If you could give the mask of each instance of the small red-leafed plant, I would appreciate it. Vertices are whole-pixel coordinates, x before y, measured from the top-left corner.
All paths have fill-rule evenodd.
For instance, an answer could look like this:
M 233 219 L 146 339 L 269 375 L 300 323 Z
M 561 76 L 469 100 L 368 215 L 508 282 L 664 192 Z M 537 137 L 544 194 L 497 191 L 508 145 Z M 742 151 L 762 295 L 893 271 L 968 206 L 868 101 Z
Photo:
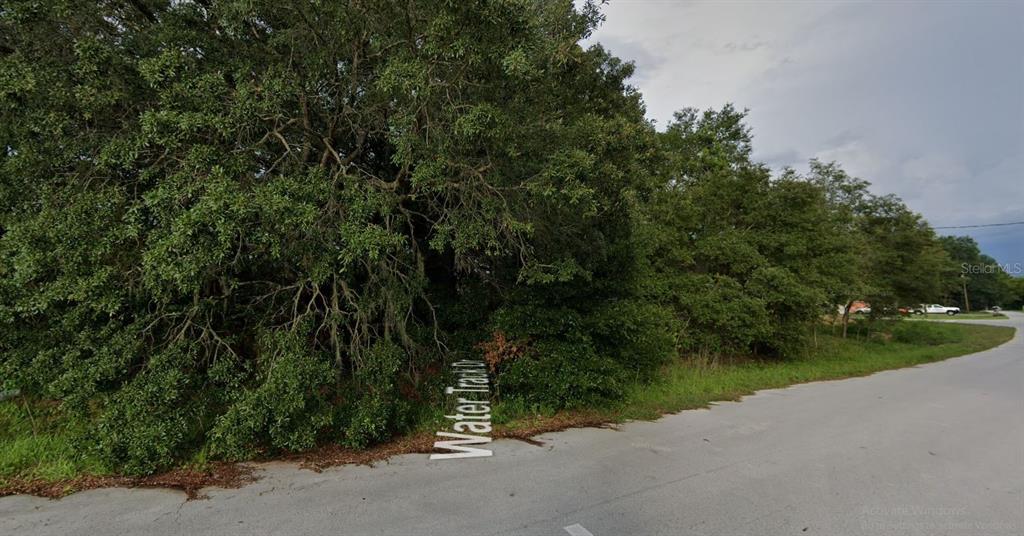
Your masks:
M 488 366 L 491 373 L 496 373 L 498 367 L 501 363 L 519 358 L 526 354 L 528 349 L 528 340 L 524 339 L 510 340 L 503 331 L 497 330 L 492 333 L 492 338 L 488 340 L 477 343 L 476 348 L 484 351 L 484 359 Z

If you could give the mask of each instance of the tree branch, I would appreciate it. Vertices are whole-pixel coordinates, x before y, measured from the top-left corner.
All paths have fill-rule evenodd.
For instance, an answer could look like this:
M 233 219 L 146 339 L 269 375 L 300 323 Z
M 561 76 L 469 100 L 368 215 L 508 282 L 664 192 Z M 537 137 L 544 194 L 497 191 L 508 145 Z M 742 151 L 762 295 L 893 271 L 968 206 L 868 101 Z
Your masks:
M 129 4 L 131 5 L 138 11 L 151 23 L 157 23 L 158 20 L 153 11 L 146 6 L 142 1 L 138 0 L 128 0 Z

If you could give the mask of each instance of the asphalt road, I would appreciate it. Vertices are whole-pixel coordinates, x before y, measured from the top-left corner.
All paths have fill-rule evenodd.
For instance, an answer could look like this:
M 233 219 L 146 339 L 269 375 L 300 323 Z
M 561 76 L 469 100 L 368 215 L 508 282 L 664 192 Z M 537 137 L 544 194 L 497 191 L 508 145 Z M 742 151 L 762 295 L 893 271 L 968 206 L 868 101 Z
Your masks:
M 23 496 L 0 499 L 0 534 L 90 535 L 141 534 L 311 534 L 560 535 L 807 535 L 1024 535 L 1024 336 L 1024 314 L 998 324 L 1018 327 L 1016 339 L 996 349 L 925 366 L 880 373 L 869 377 L 809 384 L 760 392 L 741 401 L 623 426 L 618 430 L 582 429 L 545 435 L 543 448 L 518 441 L 496 441 L 493 458 L 429 461 L 426 455 L 400 456 L 376 467 L 341 467 L 317 473 L 282 464 L 265 464 L 262 480 L 238 490 L 209 490 L 210 500 L 186 501 L 181 493 L 164 490 L 93 490 L 55 501 Z

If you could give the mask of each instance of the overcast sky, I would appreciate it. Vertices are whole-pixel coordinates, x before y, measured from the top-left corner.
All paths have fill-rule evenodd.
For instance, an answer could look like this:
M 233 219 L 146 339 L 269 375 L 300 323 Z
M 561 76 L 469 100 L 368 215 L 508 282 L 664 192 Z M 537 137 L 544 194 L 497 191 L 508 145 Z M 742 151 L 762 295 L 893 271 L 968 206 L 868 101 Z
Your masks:
M 816 2 L 701 2 L 634 0 L 613 0 L 603 8 L 607 20 L 592 37 L 621 58 L 634 60 L 637 68 L 633 83 L 643 93 L 649 117 L 662 129 L 675 110 L 685 107 L 716 108 L 732 101 L 738 108 L 748 108 L 756 157 L 777 169 L 790 165 L 802 171 L 811 157 L 839 161 L 850 173 L 872 182 L 876 193 L 896 193 L 937 227 L 1024 221 L 1024 2 L 896 2 L 874 3 Z M 945 234 L 969 234 L 978 240 L 983 250 L 1003 263 L 1024 263 L 1024 225 L 983 229 L 937 230 Z

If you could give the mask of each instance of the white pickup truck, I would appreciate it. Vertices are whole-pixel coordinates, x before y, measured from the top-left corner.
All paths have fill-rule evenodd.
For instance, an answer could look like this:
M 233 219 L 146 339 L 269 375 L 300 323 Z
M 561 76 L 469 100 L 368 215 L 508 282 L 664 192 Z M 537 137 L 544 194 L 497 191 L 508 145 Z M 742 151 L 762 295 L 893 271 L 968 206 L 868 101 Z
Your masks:
M 934 304 L 927 305 L 925 304 L 921 304 L 914 310 L 914 314 L 920 315 L 929 314 L 945 314 L 951 316 L 961 313 L 960 307 L 950 307 Z

